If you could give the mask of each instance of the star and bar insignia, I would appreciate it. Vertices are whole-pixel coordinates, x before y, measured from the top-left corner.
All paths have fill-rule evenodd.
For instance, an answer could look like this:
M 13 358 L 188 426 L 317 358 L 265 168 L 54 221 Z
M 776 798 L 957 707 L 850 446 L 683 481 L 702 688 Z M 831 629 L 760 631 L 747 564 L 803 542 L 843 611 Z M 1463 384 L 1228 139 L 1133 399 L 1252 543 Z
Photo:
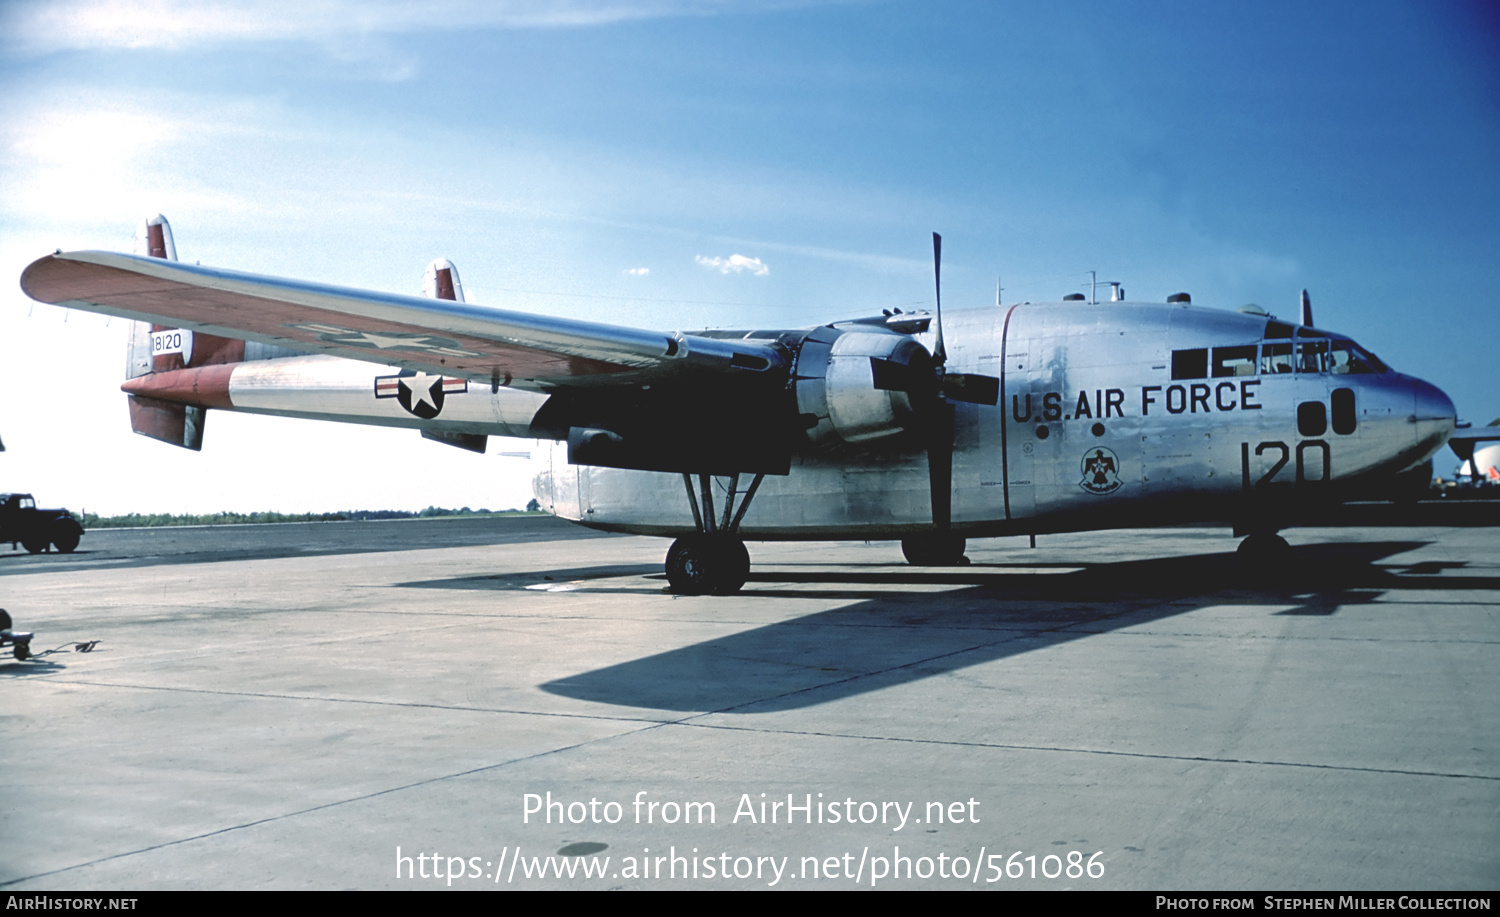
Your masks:
M 443 409 L 446 395 L 467 393 L 467 380 L 455 379 L 413 370 L 403 370 L 399 374 L 374 377 L 374 394 L 377 399 L 396 398 L 404 409 L 422 419 L 431 419 L 437 417 Z
M 318 339 L 327 343 L 366 349 L 413 351 L 453 357 L 476 357 L 482 354 L 460 348 L 458 342 L 448 338 L 426 333 L 406 333 L 363 331 L 319 323 L 303 323 L 286 326 L 316 335 Z

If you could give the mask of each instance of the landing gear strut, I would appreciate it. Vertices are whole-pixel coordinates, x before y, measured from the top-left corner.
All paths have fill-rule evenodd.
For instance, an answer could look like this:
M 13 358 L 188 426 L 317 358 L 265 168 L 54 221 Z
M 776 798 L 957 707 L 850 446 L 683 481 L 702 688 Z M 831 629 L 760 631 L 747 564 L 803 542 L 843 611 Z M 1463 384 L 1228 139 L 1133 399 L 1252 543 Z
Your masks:
M 902 551 L 908 563 L 918 566 L 957 566 L 969 564 L 969 560 L 964 554 L 966 538 L 949 533 L 910 537 L 902 540 Z
M 764 474 L 757 474 L 736 507 L 739 474 L 729 476 L 722 521 L 716 523 L 713 500 L 711 475 L 700 473 L 701 511 L 699 493 L 695 493 L 691 474 L 684 473 L 683 477 L 697 532 L 676 539 L 669 549 L 665 564 L 666 575 L 672 592 L 683 595 L 730 594 L 738 592 L 747 580 L 750 568 L 749 556 L 743 540 L 736 534 L 740 523 L 763 479 Z

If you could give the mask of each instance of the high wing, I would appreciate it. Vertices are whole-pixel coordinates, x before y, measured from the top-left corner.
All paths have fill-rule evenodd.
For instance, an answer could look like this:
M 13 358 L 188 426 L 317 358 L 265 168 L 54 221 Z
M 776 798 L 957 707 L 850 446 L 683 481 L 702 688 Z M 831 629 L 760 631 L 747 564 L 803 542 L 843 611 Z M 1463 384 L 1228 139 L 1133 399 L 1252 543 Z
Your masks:
M 787 353 L 774 342 L 657 332 L 531 314 L 448 300 L 375 292 L 184 264 L 162 259 L 96 251 L 49 254 L 30 265 L 21 276 L 22 290 L 38 301 L 137 320 L 359 360 L 540 391 L 605 384 L 662 380 L 699 375 L 776 375 L 788 365 Z

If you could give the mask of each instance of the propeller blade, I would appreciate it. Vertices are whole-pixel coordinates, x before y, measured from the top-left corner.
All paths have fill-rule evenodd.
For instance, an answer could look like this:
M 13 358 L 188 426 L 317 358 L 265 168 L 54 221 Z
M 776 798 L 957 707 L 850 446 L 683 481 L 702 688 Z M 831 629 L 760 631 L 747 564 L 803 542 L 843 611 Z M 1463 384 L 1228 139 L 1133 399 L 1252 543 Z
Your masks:
M 941 236 L 934 231 L 933 238 L 935 290 L 936 294 L 936 306 L 935 315 L 936 337 L 933 355 L 939 367 L 944 366 L 946 359 L 941 318 L 941 283 L 940 279 L 941 259 Z
M 943 379 L 942 396 L 955 401 L 993 406 L 999 403 L 999 378 L 980 374 L 946 373 Z
M 1305 288 L 1301 294 L 1301 304 L 1300 321 L 1301 325 L 1311 327 L 1313 324 L 1312 309 L 1308 292 Z
M 930 419 L 927 448 L 933 523 L 940 532 L 945 532 L 951 528 L 952 496 L 952 469 L 955 409 L 951 403 L 940 398 L 935 400 L 935 408 Z

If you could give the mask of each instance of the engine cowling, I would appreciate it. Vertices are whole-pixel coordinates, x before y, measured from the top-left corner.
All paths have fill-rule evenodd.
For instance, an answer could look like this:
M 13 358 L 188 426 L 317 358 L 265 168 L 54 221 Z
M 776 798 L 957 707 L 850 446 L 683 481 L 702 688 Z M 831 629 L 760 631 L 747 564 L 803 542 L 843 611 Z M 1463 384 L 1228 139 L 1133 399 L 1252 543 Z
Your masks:
M 921 391 L 933 383 L 933 359 L 922 345 L 906 334 L 824 326 L 813 330 L 802 341 L 796 365 L 794 383 L 797 405 L 812 444 L 829 449 L 847 444 L 863 444 L 898 436 L 916 428 Z

